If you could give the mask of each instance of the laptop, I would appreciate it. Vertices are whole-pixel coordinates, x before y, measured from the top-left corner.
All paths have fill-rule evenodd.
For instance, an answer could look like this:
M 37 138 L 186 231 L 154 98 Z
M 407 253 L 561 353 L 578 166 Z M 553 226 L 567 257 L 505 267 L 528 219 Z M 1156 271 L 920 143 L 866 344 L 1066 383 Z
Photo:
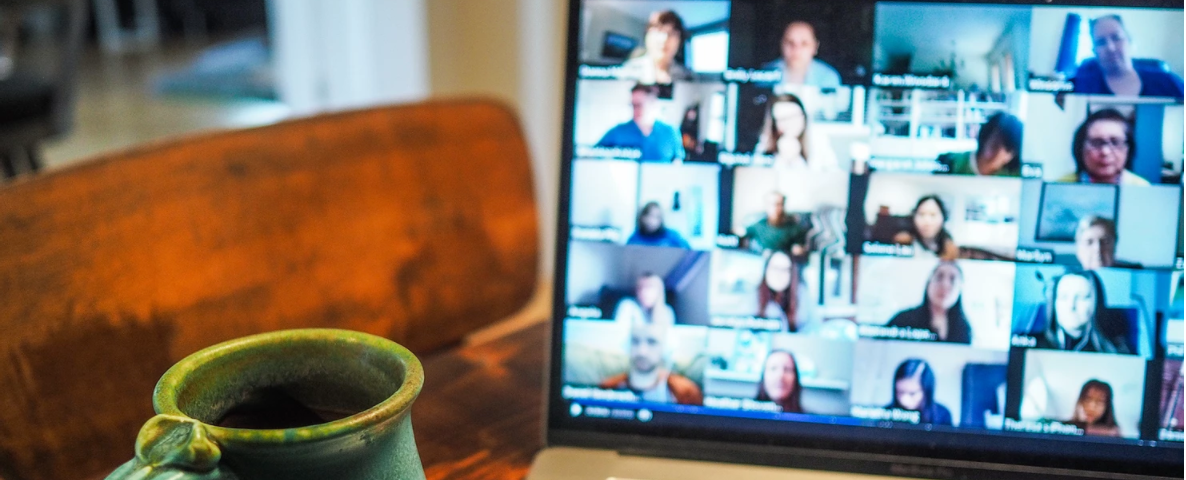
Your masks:
M 1183 473 L 1183 3 L 1119 0 L 1098 1 L 572 0 L 570 6 L 563 149 L 553 324 L 545 415 L 547 448 L 535 459 L 529 479 L 906 478 L 1180 478 Z

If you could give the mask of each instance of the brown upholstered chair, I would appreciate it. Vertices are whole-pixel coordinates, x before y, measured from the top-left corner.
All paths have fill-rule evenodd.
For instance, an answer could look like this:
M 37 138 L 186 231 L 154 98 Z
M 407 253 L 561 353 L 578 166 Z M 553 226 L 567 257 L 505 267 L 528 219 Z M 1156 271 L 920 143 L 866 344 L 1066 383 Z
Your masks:
M 537 221 L 527 149 L 515 118 L 504 108 L 479 101 L 382 108 L 309 118 L 256 129 L 223 132 L 151 145 L 0 187 L 0 477 L 9 480 L 95 478 L 128 459 L 138 427 L 152 415 L 150 397 L 157 378 L 174 362 L 198 349 L 239 336 L 284 328 L 327 327 L 354 329 L 386 336 L 422 355 L 459 341 L 465 334 L 517 311 L 532 294 L 537 276 Z

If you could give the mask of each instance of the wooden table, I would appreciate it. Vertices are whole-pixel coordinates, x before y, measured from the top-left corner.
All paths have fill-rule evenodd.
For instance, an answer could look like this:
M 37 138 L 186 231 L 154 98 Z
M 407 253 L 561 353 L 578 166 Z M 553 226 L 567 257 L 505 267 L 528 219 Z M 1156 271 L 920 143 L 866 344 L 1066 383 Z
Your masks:
M 532 458 L 542 447 L 542 389 L 545 364 L 545 347 L 549 324 L 539 324 L 483 344 L 456 348 L 423 359 L 426 379 L 421 395 L 414 404 L 412 418 L 417 444 L 428 479 L 522 479 L 526 474 Z

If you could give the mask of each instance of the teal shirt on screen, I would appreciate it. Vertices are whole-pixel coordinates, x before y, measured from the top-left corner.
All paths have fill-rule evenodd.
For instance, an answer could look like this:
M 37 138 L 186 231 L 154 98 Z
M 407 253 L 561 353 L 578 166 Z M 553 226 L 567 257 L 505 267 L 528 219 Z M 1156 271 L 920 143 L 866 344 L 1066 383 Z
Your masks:
M 660 121 L 655 121 L 649 136 L 645 136 L 634 121 L 628 121 L 611 128 L 596 145 L 599 147 L 636 148 L 641 151 L 640 161 L 667 162 L 685 158 L 685 153 L 679 133 L 675 128 Z

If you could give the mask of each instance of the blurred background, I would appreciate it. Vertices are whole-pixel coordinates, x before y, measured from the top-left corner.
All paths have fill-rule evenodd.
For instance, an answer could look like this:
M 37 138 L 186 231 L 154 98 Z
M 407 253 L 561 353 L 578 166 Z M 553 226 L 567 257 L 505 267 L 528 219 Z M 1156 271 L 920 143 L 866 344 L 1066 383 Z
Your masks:
M 0 0 L 0 159 L 7 158 L 4 182 L 78 165 L 103 153 L 206 130 L 257 126 L 330 111 L 441 98 L 482 96 L 501 100 L 519 113 L 533 152 L 543 245 L 541 274 L 550 275 L 557 185 L 567 2 L 545 0 Z

